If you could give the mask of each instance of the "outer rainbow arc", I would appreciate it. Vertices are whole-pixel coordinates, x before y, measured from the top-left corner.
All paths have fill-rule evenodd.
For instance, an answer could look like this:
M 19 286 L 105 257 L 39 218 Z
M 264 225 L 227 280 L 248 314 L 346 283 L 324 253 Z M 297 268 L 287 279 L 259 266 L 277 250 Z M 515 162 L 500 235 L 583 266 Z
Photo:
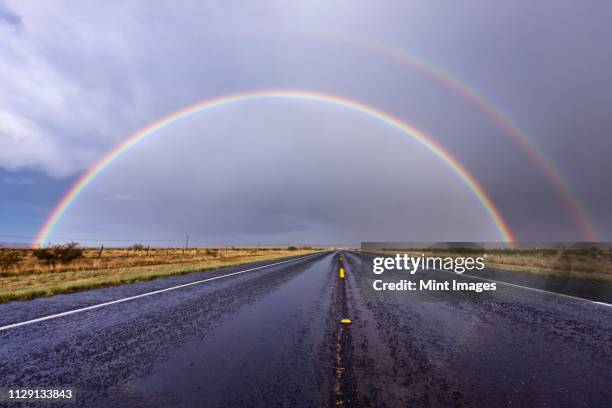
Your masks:
M 585 210 L 568 184 L 562 177 L 553 162 L 542 153 L 540 148 L 516 125 L 511 122 L 503 113 L 484 97 L 474 90 L 443 70 L 428 62 L 392 47 L 365 39 L 356 39 L 333 33 L 307 33 L 311 35 L 316 35 L 353 45 L 357 47 L 364 47 L 408 64 L 412 67 L 445 84 L 470 100 L 484 111 L 510 135 L 531 158 L 544 173 L 560 195 L 569 210 L 573 220 L 583 236 L 590 241 L 598 241 L 598 235 Z
M 82 175 L 55 207 L 39 232 L 36 239 L 33 243 L 34 247 L 41 246 L 62 216 L 82 191 L 96 176 L 125 151 L 156 131 L 164 127 L 198 112 L 212 108 L 250 100 L 267 99 L 293 99 L 322 102 L 351 109 L 377 119 L 405 133 L 428 149 L 452 170 L 473 193 L 494 223 L 502 239 L 508 242 L 513 242 L 514 238 L 501 214 L 488 195 L 472 175 L 451 155 L 424 133 L 392 116 L 372 107 L 347 99 L 331 95 L 295 90 L 270 90 L 266 91 L 236 94 L 203 101 L 187 107 L 169 115 L 153 123 L 134 134 L 108 152 L 93 166 L 86 173 Z

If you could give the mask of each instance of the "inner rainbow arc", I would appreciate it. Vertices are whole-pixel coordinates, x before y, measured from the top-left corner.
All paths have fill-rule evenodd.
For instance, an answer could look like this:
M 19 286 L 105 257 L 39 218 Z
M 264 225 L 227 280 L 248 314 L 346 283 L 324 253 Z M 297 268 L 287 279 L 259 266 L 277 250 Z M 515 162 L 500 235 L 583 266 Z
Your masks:
M 299 90 L 265 90 L 267 91 L 250 92 L 231 95 L 210 99 L 191 105 L 160 119 L 132 135 L 109 151 L 75 182 L 54 208 L 38 233 L 32 246 L 37 247 L 42 246 L 60 219 L 87 185 L 93 181 L 100 173 L 127 150 L 161 129 L 189 116 L 202 111 L 227 105 L 251 100 L 274 99 L 293 99 L 320 102 L 350 109 L 381 121 L 392 127 L 397 129 L 411 137 L 429 150 L 445 164 L 468 188 L 474 195 L 494 224 L 502 240 L 508 242 L 513 242 L 514 238 L 506 222 L 488 194 L 464 166 L 430 137 L 416 128 L 384 112 L 356 101 L 333 95 Z

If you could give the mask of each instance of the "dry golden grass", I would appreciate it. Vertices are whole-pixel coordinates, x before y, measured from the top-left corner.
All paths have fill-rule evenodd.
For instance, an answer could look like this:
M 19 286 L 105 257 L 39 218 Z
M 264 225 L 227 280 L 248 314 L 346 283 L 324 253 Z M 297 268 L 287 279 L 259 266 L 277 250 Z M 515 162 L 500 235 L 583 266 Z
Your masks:
M 111 286 L 126 283 L 155 279 L 160 277 L 184 274 L 191 272 L 214 269 L 246 263 L 280 258 L 288 256 L 301 255 L 316 252 L 312 250 L 267 249 L 258 251 L 254 249 L 220 249 L 216 250 L 192 249 L 185 251 L 181 249 L 152 249 L 147 253 L 146 249 L 141 251 L 124 249 L 104 249 L 100 256 L 99 249 L 84 249 L 84 257 L 67 264 L 59 264 L 54 267 L 45 264 L 31 256 L 32 251 L 27 249 L 18 250 L 22 256 L 21 262 L 14 266 L 0 271 L 0 303 L 12 300 L 26 299 L 63 293 L 67 293 L 99 287 Z
M 488 267 L 493 268 L 544 275 L 567 277 L 600 281 L 605 282 L 612 282 L 612 262 L 610 258 L 604 255 L 596 257 L 582 255 L 578 253 L 571 253 L 551 255 L 531 254 L 513 254 L 509 255 L 492 253 L 488 255 L 487 260 Z
M 406 253 L 413 256 L 420 256 L 420 255 L 441 257 L 480 256 L 487 254 L 485 264 L 486 268 L 512 271 L 551 276 L 557 276 L 567 278 L 585 279 L 612 283 L 612 254 L 607 250 L 591 250 L 587 249 L 565 250 L 550 250 L 483 250 L 479 252 L 468 252 L 464 253 L 447 250 L 436 250 L 408 251 L 404 250 L 392 251 L 382 251 L 386 253 Z
M 0 270 L 0 276 L 17 275 L 37 273 L 80 271 L 102 269 L 109 269 L 139 266 L 184 263 L 190 263 L 212 259 L 230 259 L 258 253 L 256 249 L 237 248 L 233 249 L 208 249 L 196 248 L 184 250 L 179 248 L 160 248 L 137 250 L 126 248 L 108 248 L 103 250 L 92 248 L 85 248 L 83 252 L 83 257 L 66 264 L 59 263 L 53 266 L 44 263 L 32 256 L 33 250 L 29 249 L 22 249 L 16 250 L 21 256 L 19 263 L 13 267 Z M 266 249 L 259 250 L 259 253 L 269 253 L 287 250 L 283 249 Z

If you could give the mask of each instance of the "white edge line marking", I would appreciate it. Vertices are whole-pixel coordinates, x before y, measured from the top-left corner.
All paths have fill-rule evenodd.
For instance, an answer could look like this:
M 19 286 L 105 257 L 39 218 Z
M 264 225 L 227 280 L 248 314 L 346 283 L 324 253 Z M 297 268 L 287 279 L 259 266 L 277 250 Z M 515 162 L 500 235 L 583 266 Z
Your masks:
M 192 282 L 158 290 L 124 298 L 98 304 L 42 317 L 21 322 L 15 323 L 0 327 L 0 332 L 6 330 L 35 323 L 62 317 L 74 314 L 128 301 L 153 295 L 178 289 L 199 284 L 216 280 L 256 270 L 274 266 L 320 255 L 320 253 L 316 253 L 316 254 L 304 256 L 270 264 L 260 266 L 206 279 Z
M 586 302 L 603 306 L 612 307 L 612 304 L 607 303 L 605 302 L 595 301 L 588 299 L 556 292 L 547 291 L 542 289 L 535 288 L 509 283 L 510 282 L 499 281 L 487 278 L 480 277 L 468 274 L 464 274 L 463 276 L 470 278 L 486 281 L 493 282 L 508 286 L 525 289 L 537 292 L 544 293 L 552 295 Z M 450 271 L 442 271 L 444 272 L 455 273 Z
M 529 290 L 537 292 L 544 293 L 552 295 L 586 302 L 599 305 L 608 307 L 612 307 L 612 304 L 604 302 L 596 301 L 566 294 L 553 292 L 521 285 L 509 283 L 509 282 L 500 281 L 487 278 L 480 277 L 468 274 L 456 274 L 455 272 L 443 270 L 435 270 L 439 272 L 444 272 L 452 274 L 456 276 L 462 276 L 468 278 L 476 279 L 485 281 L 498 283 L 502 285 L 510 286 Z M 369 253 L 363 252 L 369 255 L 378 256 L 374 253 Z

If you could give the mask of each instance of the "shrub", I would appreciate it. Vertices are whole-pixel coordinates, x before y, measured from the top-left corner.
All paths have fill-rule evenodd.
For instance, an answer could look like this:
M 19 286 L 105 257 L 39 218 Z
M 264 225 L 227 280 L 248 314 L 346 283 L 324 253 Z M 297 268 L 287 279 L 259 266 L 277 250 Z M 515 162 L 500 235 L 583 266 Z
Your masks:
M 145 248 L 144 244 L 139 243 L 135 243 L 130 247 L 128 248 L 136 251 L 141 251 L 145 249 Z
M 21 259 L 21 255 L 18 251 L 10 250 L 4 250 L 0 252 L 0 268 L 3 270 L 9 269 L 16 265 Z
M 207 248 L 205 251 L 205 253 L 206 255 L 215 257 L 218 256 L 218 250 L 214 249 Z
M 299 249 L 295 246 L 289 246 L 288 249 L 290 251 L 295 251 Z
M 55 264 L 57 260 L 54 254 L 50 248 L 38 248 L 32 253 L 32 257 L 33 256 L 39 260 L 44 262 L 50 265 L 54 265 Z
M 83 257 L 83 252 L 78 243 L 72 242 L 62 245 L 57 245 L 50 248 L 38 248 L 33 252 L 33 256 L 46 263 L 53 266 L 58 262 L 66 264 L 71 262 L 76 259 Z
M 79 244 L 74 242 L 72 242 L 56 248 L 56 252 L 58 255 L 60 262 L 64 263 L 68 263 L 83 256 L 83 251 Z

